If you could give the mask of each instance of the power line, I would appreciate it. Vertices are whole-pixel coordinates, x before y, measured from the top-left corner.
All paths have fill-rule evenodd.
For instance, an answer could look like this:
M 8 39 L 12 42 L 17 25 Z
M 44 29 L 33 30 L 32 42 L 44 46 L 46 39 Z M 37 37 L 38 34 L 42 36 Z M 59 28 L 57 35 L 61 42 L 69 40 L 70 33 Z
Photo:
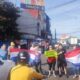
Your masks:
M 70 1 L 62 4 L 55 6 L 51 6 L 53 7 L 48 8 L 49 10 L 54 8 L 55 9 L 63 6 L 66 5 L 76 2 L 78 0 L 72 0 Z

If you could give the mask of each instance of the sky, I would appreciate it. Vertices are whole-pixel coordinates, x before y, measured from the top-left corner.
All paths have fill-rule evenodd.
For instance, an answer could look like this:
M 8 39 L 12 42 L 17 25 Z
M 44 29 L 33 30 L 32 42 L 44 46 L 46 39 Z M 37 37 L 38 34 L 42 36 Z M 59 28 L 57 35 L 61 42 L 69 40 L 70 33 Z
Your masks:
M 51 31 L 54 38 L 55 29 L 56 29 L 57 35 L 57 37 L 59 37 L 63 34 L 67 34 L 73 36 L 80 37 L 80 0 L 45 0 L 45 6 L 46 12 L 50 18 L 51 26 Z

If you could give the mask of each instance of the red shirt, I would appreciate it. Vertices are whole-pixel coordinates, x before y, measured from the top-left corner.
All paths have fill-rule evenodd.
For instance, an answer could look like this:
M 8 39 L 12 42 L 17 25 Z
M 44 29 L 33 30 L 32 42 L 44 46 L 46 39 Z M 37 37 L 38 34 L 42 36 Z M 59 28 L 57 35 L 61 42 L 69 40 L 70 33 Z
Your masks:
M 56 58 L 52 57 L 48 57 L 48 60 L 47 58 L 48 63 L 52 63 L 56 61 Z

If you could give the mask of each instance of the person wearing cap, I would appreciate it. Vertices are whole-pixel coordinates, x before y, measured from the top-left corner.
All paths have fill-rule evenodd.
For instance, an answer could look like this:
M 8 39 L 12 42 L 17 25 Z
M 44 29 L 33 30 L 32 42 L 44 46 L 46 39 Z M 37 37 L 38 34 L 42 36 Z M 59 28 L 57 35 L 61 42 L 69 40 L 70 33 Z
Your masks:
M 45 78 L 45 76 L 37 72 L 32 68 L 28 65 L 30 57 L 30 56 L 27 52 L 23 51 L 21 51 L 20 53 L 19 51 L 18 58 L 18 64 L 11 69 L 9 74 L 7 80 L 29 80 L 36 79 L 40 80 L 44 78 Z M 26 63 L 27 63 L 27 64 L 26 65 Z

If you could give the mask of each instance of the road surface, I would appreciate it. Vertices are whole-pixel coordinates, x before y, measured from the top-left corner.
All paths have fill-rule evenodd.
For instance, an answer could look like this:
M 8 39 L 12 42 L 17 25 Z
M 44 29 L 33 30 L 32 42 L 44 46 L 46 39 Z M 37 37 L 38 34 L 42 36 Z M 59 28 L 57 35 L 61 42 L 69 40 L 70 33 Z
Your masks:
M 1 66 L 0 64 L 0 80 L 7 80 L 7 78 L 9 71 L 11 68 L 12 67 L 14 66 L 14 63 L 11 61 L 8 60 L 3 62 L 5 63 Z M 60 77 L 58 77 L 58 74 L 56 78 L 55 78 L 52 76 L 51 76 L 47 79 L 45 80 L 78 80 L 78 78 L 73 79 L 73 77 L 72 79 L 73 75 L 70 75 L 69 78 L 64 77 L 66 76 Z M 42 68 L 44 73 L 45 71 L 47 75 L 48 73 L 48 65 L 46 63 L 46 58 L 43 54 L 42 56 Z M 69 72 L 71 69 L 70 67 Z M 70 66 L 70 65 L 69 64 L 69 66 Z
M 5 60 L 3 65 L 0 65 L 0 80 L 7 80 L 7 78 L 10 68 L 14 66 L 14 63 L 11 61 L 7 60 L 6 62 Z

